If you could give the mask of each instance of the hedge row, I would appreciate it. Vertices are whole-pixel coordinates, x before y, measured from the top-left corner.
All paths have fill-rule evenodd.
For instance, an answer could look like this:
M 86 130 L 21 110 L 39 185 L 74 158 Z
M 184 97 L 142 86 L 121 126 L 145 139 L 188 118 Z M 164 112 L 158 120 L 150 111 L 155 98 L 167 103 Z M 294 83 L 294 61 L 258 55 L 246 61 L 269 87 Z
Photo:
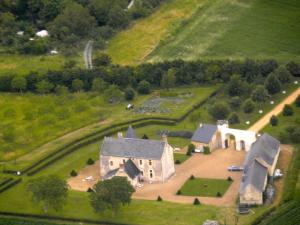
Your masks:
M 17 178 L 19 179 L 13 180 L 13 181 L 8 183 L 2 187 L 1 186 L 0 193 L 1 193 L 11 188 L 16 185 L 22 181 L 22 178 Z
M 214 92 L 206 99 L 194 105 L 186 112 L 178 118 L 151 117 L 135 119 L 124 122 L 118 123 L 112 125 L 93 132 L 77 139 L 69 143 L 62 146 L 55 151 L 49 154 L 43 158 L 35 162 L 28 167 L 21 170 L 22 175 L 26 173 L 29 175 L 33 175 L 65 156 L 82 147 L 86 145 L 96 141 L 106 136 L 109 136 L 116 133 L 118 131 L 122 130 L 126 130 L 129 125 L 133 125 L 134 128 L 141 127 L 148 125 L 174 125 L 181 122 L 190 114 L 196 109 L 200 107 L 207 102 L 207 100 L 217 94 L 220 89 Z M 10 170 L 9 173 L 16 173 L 17 171 Z
M 133 225 L 135 224 L 119 223 L 112 222 L 106 221 L 97 220 L 83 219 L 78 219 L 65 217 L 53 216 L 44 215 L 28 214 L 20 213 L 2 212 L 0 210 L 0 215 L 6 216 L 10 216 L 14 217 L 32 219 L 41 219 L 53 221 L 59 221 L 77 223 L 85 223 L 103 225 Z
M 13 178 L 6 178 L 1 182 L 0 183 L 0 188 L 13 180 Z

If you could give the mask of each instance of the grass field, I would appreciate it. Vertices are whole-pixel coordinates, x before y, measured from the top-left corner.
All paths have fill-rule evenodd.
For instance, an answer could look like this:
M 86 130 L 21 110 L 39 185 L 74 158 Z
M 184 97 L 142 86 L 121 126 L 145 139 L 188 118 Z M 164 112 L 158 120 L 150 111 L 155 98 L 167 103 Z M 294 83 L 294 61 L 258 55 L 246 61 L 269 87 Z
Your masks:
M 198 178 L 194 178 L 196 179 L 191 179 L 187 180 L 180 190 L 182 195 L 193 196 L 213 197 L 217 197 L 218 192 L 223 196 L 231 184 L 233 182 L 221 179 L 212 179 Z
M 134 64 L 146 61 L 155 61 L 170 60 L 179 58 L 187 60 L 204 59 L 242 59 L 247 58 L 258 59 L 273 58 L 282 61 L 295 60 L 300 62 L 300 2 L 296 0 L 221 0 L 210 1 L 206 0 L 197 1 L 191 0 L 173 0 L 166 3 L 155 13 L 149 17 L 136 22 L 131 28 L 117 35 L 109 44 L 108 53 L 112 56 L 114 63 L 127 64 Z
M 191 157 L 185 154 L 179 153 L 174 153 L 174 162 L 178 161 L 177 160 L 181 163 L 180 164 L 184 162 L 185 161 Z

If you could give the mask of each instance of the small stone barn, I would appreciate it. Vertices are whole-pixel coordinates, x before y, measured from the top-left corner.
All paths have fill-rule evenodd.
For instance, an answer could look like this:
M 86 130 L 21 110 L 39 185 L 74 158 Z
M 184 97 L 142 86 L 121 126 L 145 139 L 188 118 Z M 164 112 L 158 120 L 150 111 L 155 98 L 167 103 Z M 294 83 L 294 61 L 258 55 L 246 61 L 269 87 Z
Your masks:
M 208 146 L 210 149 L 210 151 L 212 151 L 220 147 L 221 147 L 220 139 L 220 135 L 218 131 L 218 127 L 216 125 L 206 124 L 200 124 L 199 128 L 195 131 L 191 139 L 192 142 L 195 146 L 198 151 L 202 152 L 204 146 Z
M 280 151 L 280 143 L 278 140 L 267 134 L 263 134 L 257 141 L 253 143 L 250 150 L 247 154 L 244 163 L 244 170 L 239 192 L 239 196 L 240 204 L 247 205 L 259 205 L 263 204 L 263 194 L 266 188 L 268 176 L 273 176 L 278 159 Z

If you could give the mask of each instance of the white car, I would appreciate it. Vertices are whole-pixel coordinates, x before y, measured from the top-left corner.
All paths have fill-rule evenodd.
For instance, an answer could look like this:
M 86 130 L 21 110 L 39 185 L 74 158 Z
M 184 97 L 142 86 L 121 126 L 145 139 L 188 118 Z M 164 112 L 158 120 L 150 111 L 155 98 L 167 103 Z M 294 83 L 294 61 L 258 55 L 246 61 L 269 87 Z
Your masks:
M 243 171 L 243 167 L 233 166 L 229 166 L 228 169 L 228 171 L 234 172 L 237 171 Z
M 274 173 L 274 178 L 282 177 L 284 175 L 282 174 L 280 169 L 276 169 Z

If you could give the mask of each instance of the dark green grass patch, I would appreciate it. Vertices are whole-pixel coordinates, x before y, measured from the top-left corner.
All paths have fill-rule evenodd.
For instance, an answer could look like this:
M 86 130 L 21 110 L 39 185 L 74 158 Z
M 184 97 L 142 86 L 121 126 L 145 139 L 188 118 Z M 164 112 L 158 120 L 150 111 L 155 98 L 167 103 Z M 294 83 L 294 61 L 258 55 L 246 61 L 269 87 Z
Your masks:
M 174 153 L 174 162 L 179 161 L 180 163 L 179 164 L 183 163 L 185 161 L 191 157 L 185 154 L 179 153 Z

